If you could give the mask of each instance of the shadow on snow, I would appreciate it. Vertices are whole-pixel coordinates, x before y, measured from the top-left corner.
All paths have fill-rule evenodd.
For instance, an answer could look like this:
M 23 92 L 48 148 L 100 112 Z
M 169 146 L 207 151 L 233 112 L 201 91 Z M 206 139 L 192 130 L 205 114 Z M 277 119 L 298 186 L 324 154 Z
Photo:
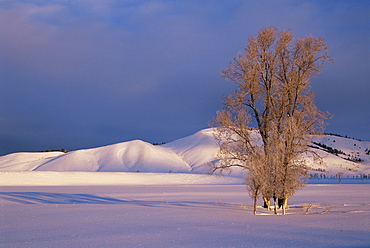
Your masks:
M 124 199 L 119 199 L 108 197 L 103 197 L 90 194 L 76 194 L 58 193 L 36 192 L 0 192 L 0 199 L 14 202 L 24 204 L 36 204 L 40 203 L 47 204 L 117 204 L 115 205 L 131 204 L 140 206 L 155 207 L 175 206 L 178 207 L 221 207 L 242 209 L 243 206 L 235 204 L 226 203 L 220 202 L 203 202 L 181 201 L 150 201 L 144 200 Z

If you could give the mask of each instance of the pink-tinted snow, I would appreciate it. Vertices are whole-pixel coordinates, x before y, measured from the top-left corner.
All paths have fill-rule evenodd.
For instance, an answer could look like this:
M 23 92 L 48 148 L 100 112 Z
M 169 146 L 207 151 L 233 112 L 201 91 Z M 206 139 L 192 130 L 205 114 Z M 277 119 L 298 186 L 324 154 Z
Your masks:
M 289 203 L 290 208 L 285 216 L 280 215 L 276 216 L 259 206 L 257 216 L 252 215 L 252 202 L 243 185 L 198 185 L 194 184 L 178 185 L 84 186 L 1 186 L 0 214 L 1 218 L 0 237 L 0 247 L 367 247 L 370 243 L 370 228 L 369 224 L 370 204 L 370 185 L 309 185 L 292 197 Z

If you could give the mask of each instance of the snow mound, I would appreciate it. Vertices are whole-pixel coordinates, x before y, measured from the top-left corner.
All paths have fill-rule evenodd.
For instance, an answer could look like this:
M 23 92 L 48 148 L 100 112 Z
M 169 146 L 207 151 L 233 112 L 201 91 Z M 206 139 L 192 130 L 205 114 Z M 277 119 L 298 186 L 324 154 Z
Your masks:
M 145 142 L 137 140 L 126 142 L 98 148 L 73 151 L 46 162 L 34 170 L 40 171 L 61 171 L 110 172 L 131 172 L 135 171 L 146 172 L 167 172 L 171 171 L 176 172 L 188 172 L 191 168 L 173 152 L 170 150 L 159 146 L 155 146 Z

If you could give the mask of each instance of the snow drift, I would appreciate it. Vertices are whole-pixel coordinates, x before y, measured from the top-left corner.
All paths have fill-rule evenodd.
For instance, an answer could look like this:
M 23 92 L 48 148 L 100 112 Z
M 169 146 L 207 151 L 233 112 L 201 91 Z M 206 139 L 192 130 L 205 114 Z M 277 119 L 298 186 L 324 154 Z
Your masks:
M 66 153 L 56 152 L 28 153 L 14 153 L 0 157 L 0 171 L 70 171 L 93 172 L 155 172 L 206 173 L 209 169 L 209 164 L 217 161 L 217 156 L 218 148 L 213 136 L 214 129 L 205 129 L 189 136 L 160 146 L 137 140 L 120 143 L 91 149 L 79 150 Z M 369 156 L 370 142 L 362 141 L 329 135 L 314 135 L 312 138 L 312 148 L 324 158 L 324 164 L 320 165 L 315 163 L 308 157 L 309 162 L 312 168 L 312 173 L 322 173 L 334 175 L 338 173 L 349 175 L 370 174 L 370 161 Z M 232 175 L 242 175 L 240 171 L 233 170 Z

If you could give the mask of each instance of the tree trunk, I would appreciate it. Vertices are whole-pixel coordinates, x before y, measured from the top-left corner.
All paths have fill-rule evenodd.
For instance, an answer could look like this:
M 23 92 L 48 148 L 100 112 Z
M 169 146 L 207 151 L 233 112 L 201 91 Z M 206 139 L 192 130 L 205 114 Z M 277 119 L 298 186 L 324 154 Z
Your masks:
M 266 197 L 263 197 L 264 203 L 264 208 L 267 208 L 270 212 L 271 208 L 271 202 L 270 198 Z
M 278 205 L 277 198 L 276 197 L 272 198 L 274 199 L 274 214 L 276 214 L 277 216 L 278 212 Z
M 257 200 L 255 196 L 254 200 L 253 213 L 255 215 L 256 215 L 257 205 Z
M 288 199 L 290 198 L 286 197 L 283 199 L 282 211 L 284 216 L 286 213 L 286 209 L 288 209 Z
M 278 198 L 278 207 L 279 209 L 283 207 L 284 198 Z
M 289 207 L 288 208 L 288 203 L 289 197 L 285 197 L 284 200 L 283 205 L 283 209 L 288 209 Z
M 256 189 L 255 192 L 253 199 L 254 197 L 254 201 L 253 214 L 256 215 L 257 206 L 258 194 L 258 189 Z

